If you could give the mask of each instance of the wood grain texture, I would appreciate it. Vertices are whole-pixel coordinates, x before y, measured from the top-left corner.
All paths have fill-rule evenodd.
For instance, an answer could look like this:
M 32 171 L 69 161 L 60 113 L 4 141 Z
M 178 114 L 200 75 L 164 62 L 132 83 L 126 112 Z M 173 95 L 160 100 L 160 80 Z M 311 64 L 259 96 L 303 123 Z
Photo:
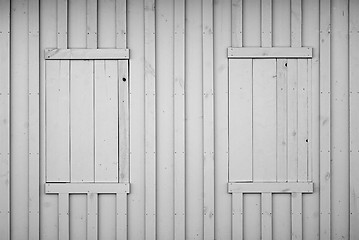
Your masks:
M 0 235 L 6 240 L 10 240 L 10 0 L 2 0 L 0 3 L 0 58 L 1 63 L 0 68 L 0 138 L 0 214 Z
M 331 56 L 331 27 L 330 23 L 331 19 L 331 3 L 327 0 L 320 0 L 320 61 L 319 65 L 320 71 L 320 239 L 323 240 L 331 238 L 331 181 L 331 106 L 331 66 L 330 62 Z
M 145 178 L 146 183 L 145 190 L 145 209 L 146 213 L 145 220 L 145 240 L 156 239 L 156 223 L 157 219 L 156 214 L 157 203 L 156 198 L 156 122 L 156 89 L 155 85 L 156 79 L 156 63 L 155 58 L 156 42 L 155 35 L 156 31 L 155 26 L 156 25 L 155 18 L 155 0 L 145 0 L 145 16 L 144 20 L 145 30 L 145 47 L 144 45 L 145 57 L 145 122 Z
M 185 33 L 186 29 L 185 24 L 185 0 L 183 0 L 174 2 L 174 80 L 174 104 L 174 114 L 173 118 L 174 124 L 174 202 L 174 238 L 184 240 L 186 237 L 186 227 L 185 229 L 186 221 L 186 154 L 185 150 L 186 134 L 185 118 L 186 118 L 185 108 L 186 100 L 186 87 L 185 64 Z
M 215 234 L 214 227 L 215 210 L 214 207 L 214 176 L 215 172 L 214 165 L 215 158 L 214 149 L 214 99 L 213 56 L 213 0 L 204 0 L 202 3 L 202 19 L 203 33 L 202 37 L 203 57 L 203 113 L 203 157 L 204 187 L 203 197 L 204 211 L 204 239 L 214 239 Z

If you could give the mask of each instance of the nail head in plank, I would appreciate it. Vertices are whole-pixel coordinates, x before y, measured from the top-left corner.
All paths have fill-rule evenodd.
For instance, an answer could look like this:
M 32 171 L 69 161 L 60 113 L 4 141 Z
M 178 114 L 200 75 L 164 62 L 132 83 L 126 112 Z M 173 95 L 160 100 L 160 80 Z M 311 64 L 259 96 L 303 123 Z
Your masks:
M 228 48 L 228 58 L 312 58 L 312 48 L 308 47 L 300 47 L 296 48 L 292 47 L 293 48 L 281 47 L 268 48 L 264 47 L 262 48 L 250 47 L 246 47 L 244 48 Z
M 289 193 L 296 192 L 309 193 L 313 193 L 314 189 L 314 184 L 311 182 L 304 182 L 302 183 L 298 182 L 294 183 L 266 182 L 255 182 L 253 183 L 228 183 L 228 192 L 230 193 L 234 192 L 253 193 L 261 193 L 265 192 L 274 193 Z
M 129 49 L 61 49 L 57 48 L 59 49 L 45 49 L 45 60 L 94 60 L 98 59 L 107 60 L 114 60 L 129 59 Z

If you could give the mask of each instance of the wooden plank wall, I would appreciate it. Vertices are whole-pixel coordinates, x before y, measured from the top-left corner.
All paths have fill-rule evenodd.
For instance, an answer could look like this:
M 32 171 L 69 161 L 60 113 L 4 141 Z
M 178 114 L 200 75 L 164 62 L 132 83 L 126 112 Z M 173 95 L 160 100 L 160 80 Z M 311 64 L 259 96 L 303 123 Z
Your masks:
M 244 239 L 260 239 L 261 231 L 248 231 L 270 225 L 270 217 L 261 222 L 262 207 L 272 212 L 272 239 L 291 239 L 292 201 L 289 194 L 272 194 L 272 205 L 261 205 L 261 200 L 269 197 L 256 194 L 236 194 L 233 199 L 227 192 L 228 171 L 228 90 L 229 92 L 227 47 L 258 47 L 268 43 L 261 40 L 270 38 L 273 47 L 289 47 L 296 41 L 301 40 L 301 45 L 313 47 L 311 93 L 312 109 L 307 114 L 312 116 L 311 129 L 311 150 L 307 153 L 312 162 L 308 167 L 308 178 L 314 181 L 314 194 L 302 194 L 302 229 L 296 230 L 297 236 L 307 239 L 357 239 L 359 235 L 357 226 L 359 222 L 358 166 L 358 54 L 359 38 L 358 1 L 354 0 L 225 0 L 221 1 L 191 0 L 143 0 L 123 1 L 97 0 L 97 31 L 90 27 L 87 35 L 87 25 L 96 19 L 86 18 L 87 0 L 69 0 L 67 7 L 64 0 L 50 0 L 34 1 L 17 0 L 11 1 L 1 0 L 0 5 L 0 48 L 2 63 L 0 79 L 0 108 L 1 126 L 0 171 L 8 170 L 9 152 L 11 157 L 11 176 L 0 174 L 0 181 L 11 185 L 0 185 L 0 228 L 2 236 L 13 239 L 57 239 L 59 229 L 77 229 L 63 238 L 86 239 L 87 197 L 80 194 L 58 196 L 44 194 L 45 169 L 45 131 L 37 131 L 39 111 L 41 127 L 45 120 L 45 80 L 43 49 L 60 46 L 72 48 L 86 48 L 96 37 L 98 48 L 115 48 L 127 45 L 131 52 L 129 69 L 130 113 L 130 147 L 131 167 L 127 176 L 131 183 L 131 191 L 127 202 L 121 203 L 109 195 L 98 195 L 98 239 L 116 238 L 116 228 L 127 228 L 127 239 L 231 239 L 242 231 Z M 128 207 L 128 226 L 116 226 L 116 205 Z M 68 22 L 58 21 L 56 16 L 68 8 Z M 118 19 L 125 4 L 128 10 L 126 23 Z M 244 223 L 240 226 L 232 226 L 232 215 Z M 215 153 L 204 162 L 204 152 Z M 37 168 L 40 172 L 40 190 L 38 183 Z M 130 31 L 122 31 L 124 23 Z M 270 4 L 271 14 L 264 7 Z M 242 200 L 244 205 L 233 204 Z M 38 23 L 41 33 L 37 36 Z M 265 20 L 271 15 L 271 23 Z M 11 77 L 10 93 L 8 82 Z M 9 105 L 11 99 L 11 120 Z M 120 219 L 127 217 L 125 212 Z M 37 80 L 40 74 L 40 86 Z M 11 23 L 9 16 L 11 7 Z M 213 98 L 211 90 L 216 94 Z
M 10 240 L 10 0 L 0 1 L 0 59 L 2 64 L 0 66 L 0 236 L 7 240 Z

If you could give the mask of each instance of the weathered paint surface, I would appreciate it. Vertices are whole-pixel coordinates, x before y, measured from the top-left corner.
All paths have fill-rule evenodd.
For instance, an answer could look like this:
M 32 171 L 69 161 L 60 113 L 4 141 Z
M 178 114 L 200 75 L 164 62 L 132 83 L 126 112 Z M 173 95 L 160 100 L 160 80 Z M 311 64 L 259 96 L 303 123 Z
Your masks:
M 5 239 L 84 239 L 96 236 L 100 239 L 196 239 L 359 239 L 358 121 L 359 30 L 359 5 L 357 0 L 141 0 L 11 0 L 0 0 L 0 235 Z M 107 59 L 78 62 L 67 60 L 45 61 L 44 51 L 49 48 L 128 48 L 131 54 L 127 64 L 114 64 Z M 279 59 L 227 59 L 230 47 L 310 47 L 314 49 L 310 59 L 283 58 Z M 130 183 L 130 192 L 127 196 L 119 193 L 75 193 L 45 194 L 45 181 L 72 182 L 113 182 Z M 279 193 L 266 188 L 257 193 L 236 192 L 228 194 L 228 181 L 304 182 L 313 181 L 314 192 Z M 124 88 L 115 89 L 111 78 L 127 78 Z M 116 153 L 129 161 L 114 161 L 114 169 L 108 167 Z M 50 155 L 55 167 L 48 172 L 47 159 Z M 246 161 L 232 162 L 232 156 L 246 157 Z M 59 128 L 44 128 L 49 120 Z M 119 125 L 110 119 L 119 113 Z M 129 122 L 116 110 L 130 115 Z M 76 67 L 88 68 L 89 76 Z M 72 102 L 81 94 L 83 102 Z M 92 85 L 80 85 L 93 78 Z M 76 76 L 77 81 L 61 81 Z M 276 75 L 276 85 L 272 81 L 270 75 Z M 62 138 L 50 140 L 56 134 Z M 66 160 L 72 157 L 82 162 Z M 45 95 L 46 91 L 53 91 L 52 95 Z M 232 77 L 243 81 L 231 81 Z M 95 86 L 98 91 L 92 95 Z M 60 113 L 61 118 L 53 118 Z

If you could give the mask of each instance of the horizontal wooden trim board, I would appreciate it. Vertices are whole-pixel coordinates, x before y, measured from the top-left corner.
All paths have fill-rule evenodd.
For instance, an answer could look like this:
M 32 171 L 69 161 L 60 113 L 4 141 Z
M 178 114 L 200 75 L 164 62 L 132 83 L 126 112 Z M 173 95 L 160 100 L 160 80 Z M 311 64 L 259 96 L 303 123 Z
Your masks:
M 312 48 L 308 47 L 301 47 L 297 48 L 291 47 L 279 47 L 269 48 L 265 47 L 261 48 L 249 47 L 242 47 L 238 48 L 228 48 L 228 58 L 312 58 Z
M 261 193 L 265 192 L 272 193 L 293 193 L 293 192 L 297 193 L 301 192 L 302 193 L 313 193 L 314 185 L 312 182 L 297 182 L 289 183 L 267 182 L 263 182 L 251 183 L 248 182 L 244 183 L 228 183 L 228 192 L 231 193 Z
M 45 193 L 49 194 L 70 193 L 114 193 L 118 194 L 125 193 L 130 193 L 130 184 L 128 183 L 48 183 L 46 184 L 45 185 Z
M 129 49 L 60 49 L 56 48 L 58 49 L 45 49 L 45 59 L 48 60 L 86 60 L 105 59 L 110 60 L 129 59 Z

